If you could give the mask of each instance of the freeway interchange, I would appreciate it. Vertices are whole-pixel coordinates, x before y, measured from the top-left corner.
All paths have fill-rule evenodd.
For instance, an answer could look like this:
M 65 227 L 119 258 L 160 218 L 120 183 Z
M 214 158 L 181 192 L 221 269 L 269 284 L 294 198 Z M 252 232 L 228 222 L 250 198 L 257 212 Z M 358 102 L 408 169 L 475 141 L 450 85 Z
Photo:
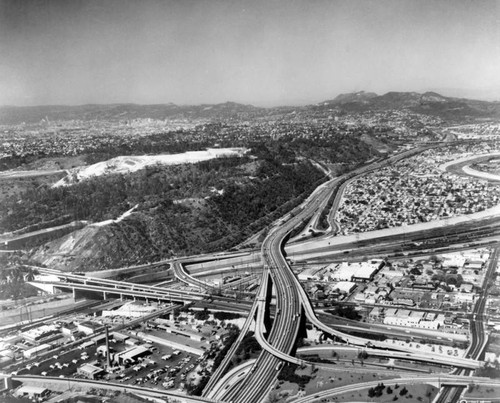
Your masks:
M 285 362 L 305 366 L 311 364 L 295 356 L 297 339 L 304 334 L 306 320 L 315 328 L 342 341 L 348 345 L 360 347 L 372 354 L 452 366 L 458 368 L 454 380 L 458 383 L 462 376 L 467 376 L 482 365 L 478 360 L 486 344 L 482 315 L 487 296 L 483 293 L 474 308 L 472 324 L 472 338 L 467 356 L 463 358 L 420 354 L 410 348 L 355 336 L 323 323 L 317 316 L 307 294 L 294 274 L 286 257 L 287 253 L 295 260 L 304 260 L 345 257 L 346 253 L 383 253 L 404 246 L 414 247 L 419 240 L 431 247 L 433 239 L 442 239 L 444 228 L 423 229 L 403 238 L 399 235 L 369 238 L 334 245 L 330 245 L 330 238 L 326 236 L 285 246 L 291 231 L 325 208 L 334 191 L 340 192 L 351 179 L 427 149 L 430 145 L 412 150 L 372 164 L 342 177 L 332 179 L 317 188 L 313 194 L 298 208 L 281 219 L 272 226 L 259 251 L 235 254 L 234 259 L 260 266 L 262 271 L 259 289 L 246 321 L 238 338 L 220 365 L 212 375 L 203 392 L 205 398 L 228 402 L 255 403 L 264 401 L 275 383 L 276 377 Z M 57 281 L 38 281 L 38 286 L 92 291 L 116 295 L 175 301 L 200 301 L 215 289 L 199 278 L 203 270 L 190 274 L 183 265 L 191 260 L 187 258 L 171 261 L 172 271 L 177 280 L 197 287 L 205 292 L 190 292 L 104 279 L 94 279 L 43 268 L 35 268 L 42 273 L 58 277 Z M 257 359 L 246 364 L 239 370 L 233 369 L 226 375 L 232 356 L 255 321 L 255 337 L 263 349 Z M 465 243 L 470 240 L 471 231 L 479 236 L 490 236 L 494 239 L 500 231 L 500 224 L 492 218 L 481 221 L 454 226 L 456 240 Z M 223 257 L 218 257 L 210 264 L 210 256 L 204 256 L 205 271 L 213 272 L 214 268 L 223 271 L 233 257 L 229 254 Z M 453 392 L 445 389 L 439 399 L 457 398 L 457 388 Z M 339 193 L 334 198 L 333 209 L 338 205 Z M 498 255 L 497 247 L 491 260 L 496 262 Z M 273 314 L 271 304 L 274 290 L 275 304 Z M 216 287 L 219 292 L 233 284 Z M 312 397 L 302 401 L 316 401 Z M 256 273 L 250 279 L 255 280 Z M 320 396 L 329 396 L 326 392 Z M 492 263 L 488 270 L 493 270 Z
M 307 318 L 316 328 L 344 340 L 347 344 L 361 346 L 368 350 L 377 349 L 395 349 L 388 343 L 370 340 L 340 332 L 329 327 L 318 320 L 307 295 L 292 271 L 285 256 L 284 244 L 289 233 L 305 219 L 312 216 L 314 212 L 322 209 L 330 196 L 335 180 L 331 180 L 330 185 L 322 185 L 315 192 L 313 198 L 309 198 L 295 214 L 290 214 L 273 227 L 264 241 L 261 248 L 264 270 L 260 288 L 247 321 L 251 322 L 256 311 L 256 338 L 264 349 L 256 361 L 251 364 L 251 368 L 243 379 L 237 379 L 232 383 L 224 383 L 223 390 L 217 389 L 216 382 L 213 378 L 203 393 L 207 396 L 217 396 L 225 401 L 250 402 L 260 402 L 264 400 L 272 387 L 283 361 L 305 366 L 307 363 L 292 356 L 301 327 Z M 476 360 L 484 347 L 484 338 L 482 328 L 478 328 L 477 333 L 483 337 L 475 337 L 471 343 L 469 358 L 444 357 L 440 359 L 433 356 L 418 354 L 411 350 L 399 347 L 397 349 L 407 351 L 393 352 L 386 351 L 386 355 L 405 356 L 410 359 L 452 365 L 468 372 L 479 367 L 480 363 Z M 276 309 L 273 323 L 269 318 L 269 306 L 273 285 L 276 293 Z M 357 174 L 362 174 L 375 167 L 367 167 Z M 475 306 L 480 310 L 482 303 Z M 241 374 L 235 373 L 235 377 L 239 378 Z

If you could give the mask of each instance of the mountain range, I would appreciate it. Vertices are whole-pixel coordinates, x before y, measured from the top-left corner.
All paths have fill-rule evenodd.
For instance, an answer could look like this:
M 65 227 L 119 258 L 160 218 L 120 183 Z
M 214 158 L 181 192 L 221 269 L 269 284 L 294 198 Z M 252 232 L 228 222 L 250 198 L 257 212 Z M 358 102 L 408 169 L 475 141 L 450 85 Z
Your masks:
M 348 112 L 361 112 L 371 110 L 390 110 L 407 109 L 414 112 L 432 115 L 439 116 L 445 119 L 453 119 L 469 117 L 500 117 L 500 102 L 492 102 L 459 98 L 447 97 L 435 92 L 426 92 L 422 94 L 415 92 L 389 92 L 383 95 L 378 95 L 374 93 L 361 91 L 347 94 L 341 94 L 332 100 L 326 101 L 318 105 L 318 107 L 339 108 Z
M 177 105 L 172 103 L 151 105 L 125 104 L 93 104 L 74 106 L 29 106 L 25 107 L 7 106 L 0 107 L 0 124 L 38 123 L 43 119 L 54 120 L 106 120 L 110 121 L 139 119 L 143 118 L 160 119 L 181 119 L 196 120 L 203 119 L 246 120 L 254 118 L 269 117 L 295 112 L 305 112 L 312 111 L 316 113 L 323 111 L 354 112 L 393 110 L 405 109 L 414 112 L 437 116 L 447 120 L 461 120 L 465 118 L 500 118 L 500 102 L 493 102 L 450 97 L 444 96 L 435 92 L 418 93 L 414 92 L 389 92 L 383 95 L 362 91 L 345 94 L 341 94 L 333 99 L 311 105 L 292 107 L 273 107 L 265 108 L 231 102 L 209 105 Z

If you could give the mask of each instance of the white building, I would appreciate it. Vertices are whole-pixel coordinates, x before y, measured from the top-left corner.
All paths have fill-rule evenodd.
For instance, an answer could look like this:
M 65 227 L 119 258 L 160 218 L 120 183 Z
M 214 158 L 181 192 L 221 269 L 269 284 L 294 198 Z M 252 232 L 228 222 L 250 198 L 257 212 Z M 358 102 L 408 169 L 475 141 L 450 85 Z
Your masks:
M 319 280 L 320 280 L 320 276 L 317 273 L 321 270 L 316 267 L 312 267 L 304 270 L 300 273 L 298 274 L 298 278 L 300 281 Z
M 473 285 L 471 284 L 466 283 L 462 283 L 460 287 L 460 291 L 463 292 L 468 293 L 472 293 L 473 289 Z
M 331 269 L 330 278 L 335 281 L 371 281 L 378 270 L 378 265 L 367 262 L 351 263 L 344 262 Z
M 332 285 L 330 289 L 334 290 L 338 289 L 340 293 L 348 294 L 354 290 L 356 286 L 356 283 L 348 281 L 340 281 Z
M 100 329 L 104 327 L 103 326 L 94 322 L 86 321 L 78 324 L 77 325 L 77 329 L 82 332 L 86 335 L 91 335 L 95 333 Z
M 49 344 L 42 344 L 40 345 L 35 347 L 24 351 L 23 354 L 25 358 L 30 359 L 39 355 L 51 349 L 53 347 Z
M 462 253 L 452 253 L 448 254 L 443 254 L 442 257 L 444 259 L 442 263 L 443 267 L 455 267 L 462 268 L 465 263 L 466 259 L 463 255 Z
M 456 293 L 455 296 L 455 302 L 460 303 L 466 302 L 467 303 L 473 303 L 475 299 L 475 294 L 471 293 Z
M 128 302 L 123 305 L 119 308 L 114 310 L 102 310 L 102 317 L 117 317 L 115 316 L 125 317 L 136 318 L 148 315 L 156 311 L 158 309 L 154 306 L 146 305 L 132 302 Z
M 427 320 L 434 317 L 427 317 L 425 312 L 406 310 L 408 309 L 397 309 L 391 308 L 386 310 L 384 320 L 384 324 L 391 325 L 401 326 L 406 327 L 414 327 L 430 329 L 438 329 L 440 326 L 440 321 L 436 320 Z

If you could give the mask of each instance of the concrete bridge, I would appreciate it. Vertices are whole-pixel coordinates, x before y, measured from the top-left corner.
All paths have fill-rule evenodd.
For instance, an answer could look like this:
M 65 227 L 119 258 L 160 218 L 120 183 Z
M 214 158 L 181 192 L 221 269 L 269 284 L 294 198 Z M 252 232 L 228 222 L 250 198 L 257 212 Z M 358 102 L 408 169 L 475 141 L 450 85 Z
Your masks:
M 108 299 L 111 296 L 118 296 L 123 299 L 125 296 L 150 300 L 184 302 L 184 303 L 202 300 L 209 295 L 203 293 L 180 290 L 173 290 L 155 286 L 141 285 L 139 284 L 100 278 L 95 278 L 74 274 L 61 272 L 56 270 L 43 268 L 36 268 L 41 276 L 36 276 L 35 280 L 28 283 L 47 292 L 52 293 L 59 289 L 70 290 L 76 295 L 77 291 L 82 291 L 102 293 L 104 299 Z

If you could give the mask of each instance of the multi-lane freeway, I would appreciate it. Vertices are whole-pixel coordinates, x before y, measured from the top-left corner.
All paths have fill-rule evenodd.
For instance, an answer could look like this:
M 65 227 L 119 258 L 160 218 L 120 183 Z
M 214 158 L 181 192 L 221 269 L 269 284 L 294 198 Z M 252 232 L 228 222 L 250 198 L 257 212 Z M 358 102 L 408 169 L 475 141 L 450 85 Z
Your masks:
M 267 342 L 264 349 L 243 381 L 236 388 L 232 388 L 222 397 L 225 401 L 252 402 L 261 402 L 268 393 L 273 384 L 282 365 L 282 359 L 277 357 L 291 356 L 297 339 L 301 320 L 301 304 L 296 287 L 291 286 L 291 277 L 295 278 L 288 265 L 282 251 L 282 244 L 286 234 L 296 225 L 293 219 L 281 227 L 273 228 L 263 243 L 262 249 L 264 262 L 268 269 L 264 273 L 259 295 L 256 301 L 258 316 L 258 333 L 265 332 L 261 329 L 271 325 L 265 323 L 270 299 L 271 288 L 270 279 L 275 288 L 276 298 L 276 313 L 271 329 L 266 329 L 267 334 Z M 285 265 L 290 270 L 281 270 Z
M 473 221 L 451 226 L 442 226 L 416 231 L 410 230 L 412 226 L 396 229 L 394 234 L 369 232 L 354 236 L 345 236 L 332 238 L 328 236 L 321 236 L 314 239 L 286 245 L 285 250 L 288 257 L 295 262 L 334 261 L 339 261 L 356 256 L 412 256 L 427 255 L 431 253 L 445 253 L 450 250 L 467 249 L 491 245 L 498 242 L 500 234 L 500 220 L 498 216 Z M 205 275 L 213 276 L 214 272 L 233 271 L 237 269 L 243 270 L 250 265 L 254 265 L 261 252 L 253 251 L 244 255 L 238 254 L 231 263 L 227 260 L 216 260 L 203 262 L 203 267 L 196 266 L 196 272 L 189 271 L 193 277 L 200 278 Z M 253 273 L 261 270 L 252 267 Z
M 257 336 L 264 348 L 262 352 L 243 381 L 223 395 L 224 400 L 243 402 L 259 402 L 263 400 L 273 383 L 281 366 L 280 361 L 284 360 L 301 364 L 289 357 L 293 351 L 304 314 L 315 327 L 345 340 L 347 343 L 364 346 L 369 345 L 380 348 L 394 348 L 394 346 L 384 342 L 372 341 L 343 333 L 329 327 L 318 320 L 307 295 L 293 273 L 284 255 L 284 242 L 288 234 L 305 218 L 309 217 L 323 205 L 330 195 L 331 191 L 330 186 L 322 186 L 315 194 L 315 198 L 309 198 L 302 206 L 298 213 L 280 221 L 279 225 L 272 228 L 262 245 L 262 253 L 264 264 L 268 269 L 264 271 L 263 278 L 259 294 L 254 305 L 257 305 Z M 267 329 L 266 316 L 268 312 L 268 304 L 271 298 L 271 288 L 267 283 L 271 280 L 276 292 L 276 313 L 271 329 Z M 453 357 L 454 364 L 468 368 L 477 368 L 479 364 L 474 360 Z M 266 340 L 264 340 L 264 329 L 269 332 Z M 412 350 L 408 349 L 408 356 L 414 354 Z M 370 168 L 365 168 L 362 172 Z
M 304 366 L 307 363 L 295 357 L 295 345 L 306 319 L 316 328 L 344 340 L 347 344 L 361 346 L 369 350 L 373 348 L 399 350 L 391 353 L 398 357 L 452 365 L 463 369 L 465 375 L 480 365 L 477 361 L 485 343 L 481 317 L 485 302 L 486 294 L 482 295 L 475 308 L 473 319 L 473 339 L 468 357 L 448 357 L 438 358 L 417 354 L 411 349 L 350 335 L 328 326 L 318 319 L 308 296 L 293 273 L 285 256 L 284 244 L 289 233 L 306 219 L 323 210 L 334 189 L 338 192 L 333 204 L 338 203 L 338 198 L 344 184 L 353 178 L 424 150 L 424 148 L 409 151 L 384 161 L 371 164 L 343 177 L 334 179 L 317 188 L 313 195 L 292 213 L 288 214 L 270 229 L 260 251 L 264 268 L 260 288 L 242 332 L 223 362 L 213 375 L 204 392 L 205 397 L 216 397 L 224 401 L 245 403 L 262 402 L 269 392 L 284 361 Z M 139 285 L 120 281 L 97 279 L 53 271 L 48 269 L 37 268 L 42 274 L 56 275 L 60 281 L 44 281 L 45 285 L 87 290 L 113 294 L 120 294 L 157 299 L 193 301 L 204 297 L 201 293 L 165 289 L 161 287 Z M 239 343 L 247 332 L 254 318 L 256 323 L 256 337 L 264 349 L 258 358 L 243 371 L 234 371 L 224 378 L 224 382 L 218 383 Z M 187 273 L 180 262 L 173 262 L 173 272 L 178 280 L 209 290 L 208 284 Z M 272 319 L 270 304 L 274 289 L 276 305 Z M 242 258 L 254 262 L 257 254 L 251 253 Z M 301 253 L 312 244 L 306 242 L 306 246 L 302 245 L 295 253 Z M 217 265 L 223 268 L 224 264 L 217 261 Z M 499 252 L 495 250 L 495 260 Z
M 295 214 L 290 214 L 271 229 L 262 246 L 262 253 L 264 264 L 268 269 L 264 273 L 259 295 L 254 304 L 257 308 L 257 330 L 256 335 L 264 349 L 243 381 L 237 383 L 237 387 L 232 384 L 227 384 L 228 392 L 222 395 L 225 401 L 257 402 L 262 400 L 268 392 L 281 366 L 279 359 L 303 365 L 302 361 L 290 359 L 300 328 L 300 323 L 304 320 L 303 315 L 317 328 L 342 339 L 349 344 L 368 347 L 394 349 L 393 345 L 385 342 L 373 341 L 343 333 L 324 324 L 317 317 L 307 295 L 294 275 L 284 255 L 284 240 L 291 230 L 306 218 L 325 205 L 332 190 L 330 186 L 323 185 L 314 192 L 314 198 L 309 198 Z M 462 368 L 472 369 L 480 367 L 475 355 L 471 358 L 447 357 L 439 361 Z M 270 299 L 271 288 L 268 284 L 269 279 L 275 288 L 276 300 L 276 313 L 270 330 L 269 320 L 265 321 L 269 310 L 268 304 Z M 432 363 L 435 357 L 423 355 L 419 357 L 410 349 L 402 349 L 407 351 L 406 356 Z M 366 168 L 357 173 L 358 175 L 376 168 L 376 166 Z M 335 184 L 335 180 L 331 180 L 329 184 Z M 414 155 L 414 150 L 407 154 Z M 268 332 L 267 338 L 263 335 Z

